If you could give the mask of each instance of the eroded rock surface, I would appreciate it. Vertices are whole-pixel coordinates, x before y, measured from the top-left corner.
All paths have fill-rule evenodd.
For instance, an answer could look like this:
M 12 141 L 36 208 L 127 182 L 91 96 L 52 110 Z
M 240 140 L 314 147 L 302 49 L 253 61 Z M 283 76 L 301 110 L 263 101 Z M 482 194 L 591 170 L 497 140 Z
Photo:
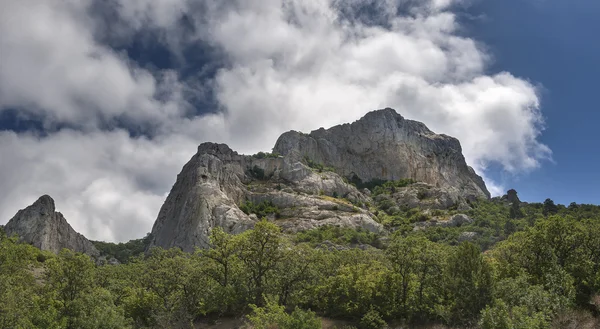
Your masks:
M 57 253 L 64 248 L 94 256 L 98 256 L 99 252 L 91 242 L 82 235 L 76 232 L 67 222 L 63 215 L 55 210 L 55 202 L 50 196 L 44 195 L 29 207 L 18 211 L 16 215 L 6 224 L 5 229 L 6 233 L 10 236 L 16 234 L 24 241 L 42 250 L 46 250 Z
M 251 228 L 259 219 L 255 214 L 243 212 L 239 207 L 247 201 L 255 205 L 263 203 L 278 210 L 265 216 L 286 231 L 294 232 L 329 225 L 366 229 L 372 232 L 383 232 L 383 227 L 369 210 L 369 205 L 375 204 L 370 191 L 365 189 L 358 190 L 349 180 L 368 182 L 372 180 L 393 180 L 408 178 L 425 183 L 411 185 L 390 196 L 398 206 L 416 206 L 431 209 L 444 209 L 466 205 L 465 200 L 490 197 L 484 183 L 465 162 L 458 140 L 448 136 L 434 134 L 421 123 L 404 119 L 392 109 L 373 111 L 354 123 L 337 126 L 327 130 L 320 129 L 309 134 L 290 132 L 283 134 L 273 149 L 280 154 L 263 157 L 240 155 L 224 144 L 204 143 L 198 147 L 198 151 L 184 167 L 160 211 L 153 228 L 150 247 L 157 246 L 165 248 L 178 247 L 185 251 L 192 251 L 195 247 L 206 248 L 209 244 L 208 237 L 213 227 L 221 227 L 228 233 L 239 233 Z
M 355 175 L 363 181 L 370 181 L 375 179 L 394 180 L 409 178 L 435 186 L 455 190 L 467 198 L 489 197 L 490 196 L 481 177 L 476 174 L 473 169 L 466 164 L 459 141 L 455 138 L 430 131 L 423 123 L 405 119 L 391 108 L 370 112 L 354 123 L 335 126 L 329 129 L 319 129 L 308 134 L 292 131 L 283 134 L 276 143 L 274 150 L 294 161 L 301 161 L 305 156 L 316 162 L 336 168 L 337 172 L 348 177 Z

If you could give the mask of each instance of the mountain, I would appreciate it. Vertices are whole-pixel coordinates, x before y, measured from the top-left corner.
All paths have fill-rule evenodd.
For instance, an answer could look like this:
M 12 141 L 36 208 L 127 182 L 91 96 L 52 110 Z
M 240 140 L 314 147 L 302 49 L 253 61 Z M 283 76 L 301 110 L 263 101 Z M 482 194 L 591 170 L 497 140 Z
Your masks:
M 482 179 L 466 163 L 458 140 L 449 136 L 435 134 L 422 123 L 405 119 L 391 108 L 369 112 L 356 122 L 314 131 L 309 134 L 292 131 L 283 134 L 276 143 L 273 154 L 240 155 L 224 144 L 202 143 L 197 152 L 183 168 L 160 211 L 152 230 L 149 248 L 156 246 L 164 248 L 178 247 L 185 251 L 192 251 L 196 247 L 206 248 L 209 244 L 208 237 L 212 227 L 220 227 L 230 233 L 240 233 L 252 227 L 262 216 L 278 224 L 285 231 L 294 232 L 329 225 L 364 229 L 373 232 L 380 232 L 384 230 L 369 206 L 382 199 L 374 200 L 366 187 L 380 185 L 388 181 L 405 180 L 407 184 L 396 185 L 392 194 L 385 197 L 397 207 L 408 206 L 429 209 L 469 209 L 469 202 L 478 198 L 489 198 L 489 194 Z M 418 180 L 419 184 L 408 184 Z
M 391 108 L 370 112 L 354 123 L 339 125 L 326 130 L 322 128 L 308 134 L 292 131 L 283 134 L 276 143 L 274 151 L 295 161 L 300 161 L 306 157 L 325 166 L 336 168 L 336 172 L 345 177 L 358 176 L 362 181 L 381 180 L 394 180 L 406 178 L 444 188 L 460 191 L 462 195 L 473 198 L 490 196 L 482 178 L 475 173 L 473 169 L 466 164 L 459 141 L 455 138 L 445 135 L 435 134 L 420 122 L 405 119 Z
M 91 242 L 72 228 L 60 212 L 56 212 L 54 200 L 49 195 L 44 195 L 32 204 L 24 209 L 18 211 L 16 215 L 6 224 L 4 228 L 8 236 L 17 234 L 21 240 L 41 249 L 57 253 L 64 248 L 94 256 L 98 256 L 99 252 Z

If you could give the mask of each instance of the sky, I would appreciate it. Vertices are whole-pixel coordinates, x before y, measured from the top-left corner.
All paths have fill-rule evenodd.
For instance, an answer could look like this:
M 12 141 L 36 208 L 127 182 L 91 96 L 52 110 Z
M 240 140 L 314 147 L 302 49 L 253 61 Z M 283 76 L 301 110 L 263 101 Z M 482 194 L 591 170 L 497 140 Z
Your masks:
M 540 202 L 549 197 L 559 203 L 600 203 L 598 128 L 600 113 L 597 103 L 600 50 L 598 39 L 600 6 L 595 0 L 314 0 L 3 0 L 0 21 L 0 225 L 43 194 L 50 194 L 73 228 L 91 239 L 119 242 L 141 237 L 150 231 L 159 209 L 180 170 L 203 141 L 224 142 L 243 154 L 270 150 L 281 133 L 290 130 L 308 131 L 356 120 L 371 110 L 392 107 L 406 118 L 424 122 L 431 130 L 459 138 L 468 163 L 484 178 L 491 193 L 497 196 L 514 187 L 522 200 Z

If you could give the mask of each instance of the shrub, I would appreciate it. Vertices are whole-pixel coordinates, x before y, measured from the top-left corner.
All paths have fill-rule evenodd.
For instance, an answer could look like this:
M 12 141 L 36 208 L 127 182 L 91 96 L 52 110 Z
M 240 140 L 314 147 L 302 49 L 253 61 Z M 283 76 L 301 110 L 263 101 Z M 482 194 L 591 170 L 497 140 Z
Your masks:
M 305 162 L 307 166 L 318 171 L 320 173 L 324 171 L 335 172 L 335 168 L 326 166 L 321 163 L 318 163 L 309 158 L 305 156 L 304 159 Z
M 272 158 L 277 158 L 282 155 L 276 152 L 271 153 L 267 152 L 259 152 L 251 156 L 252 157 L 257 159 Z
M 314 312 L 309 311 L 305 311 L 297 307 L 291 314 L 287 314 L 284 309 L 284 307 L 271 300 L 267 300 L 267 303 L 265 307 L 257 307 L 254 305 L 250 305 L 254 312 L 247 317 L 255 328 L 256 329 L 270 329 L 276 327 L 280 329 L 321 329 L 321 322 Z
M 264 180 L 265 178 L 265 174 L 264 169 L 261 168 L 256 165 L 255 164 L 252 168 L 248 168 L 247 170 L 247 174 L 250 176 L 259 180 Z
M 382 184 L 374 186 L 374 188 L 372 189 L 374 197 L 381 194 L 387 194 L 389 195 L 395 193 L 397 188 L 402 188 L 417 182 L 412 179 L 399 179 L 401 180 L 387 181 L 380 181 Z
M 243 212 L 248 215 L 252 214 L 256 214 L 258 218 L 266 217 L 271 214 L 275 214 L 275 217 L 278 218 L 280 217 L 280 209 L 276 206 L 270 201 L 263 201 L 257 204 L 256 204 L 251 201 L 246 201 L 239 207 Z
M 360 329 L 382 329 L 387 327 L 387 324 L 385 320 L 383 320 L 379 313 L 376 310 L 372 309 L 364 315 L 361 320 L 359 326 Z
M 297 307 L 287 318 L 284 324 L 282 324 L 281 329 L 321 329 L 321 322 L 314 312 L 310 311 L 311 310 L 306 311 Z

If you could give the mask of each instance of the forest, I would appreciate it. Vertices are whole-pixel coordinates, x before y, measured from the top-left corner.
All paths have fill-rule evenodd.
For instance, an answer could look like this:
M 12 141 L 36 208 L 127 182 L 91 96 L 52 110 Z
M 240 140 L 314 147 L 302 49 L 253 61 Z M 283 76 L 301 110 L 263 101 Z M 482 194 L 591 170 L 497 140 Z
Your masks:
M 273 221 L 261 220 L 253 229 L 238 235 L 230 235 L 215 227 L 210 236 L 211 248 L 185 253 L 177 249 L 144 251 L 147 238 L 116 244 L 96 242 L 96 246 L 106 255 L 119 259 L 120 265 L 101 264 L 88 256 L 64 250 L 57 255 L 42 251 L 0 232 L 0 328 L 103 328 L 193 328 L 225 318 L 245 318 L 249 328 L 311 329 L 321 328 L 321 318 L 344 320 L 345 328 L 373 329 L 382 328 L 475 328 L 488 329 L 599 328 L 600 321 L 600 206 L 575 204 L 557 206 L 549 198 L 543 203 L 509 202 L 506 197 L 473 202 L 466 214 L 475 219 L 473 223 L 452 227 L 431 227 L 420 230 L 413 229 L 414 222 L 425 220 L 432 214 L 416 209 L 385 210 L 385 205 L 375 205 L 379 219 L 392 233 L 384 235 L 337 227 L 326 227 L 294 234 L 283 233 Z M 470 240 L 461 238 L 464 232 L 472 232 Z

